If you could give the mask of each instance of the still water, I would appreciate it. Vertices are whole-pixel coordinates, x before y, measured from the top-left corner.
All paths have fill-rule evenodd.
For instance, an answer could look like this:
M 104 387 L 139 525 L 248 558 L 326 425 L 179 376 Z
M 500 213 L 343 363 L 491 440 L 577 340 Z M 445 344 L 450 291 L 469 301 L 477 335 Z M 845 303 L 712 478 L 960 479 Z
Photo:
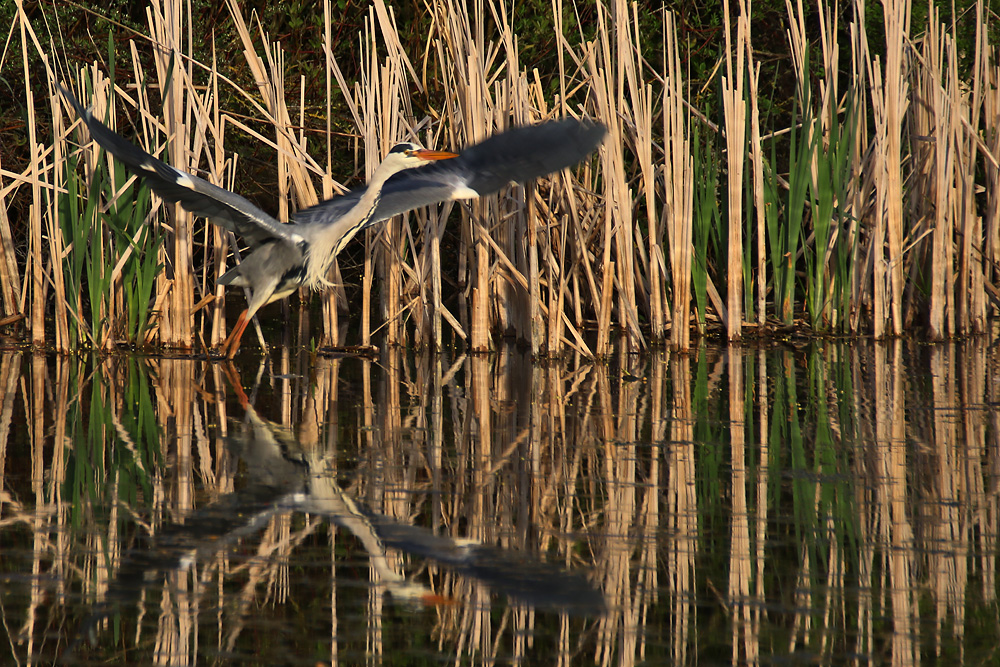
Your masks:
M 249 354 L 236 364 L 188 358 L 59 358 L 4 352 L 0 358 L 0 604 L 3 664 L 145 664 L 624 665 L 765 663 L 876 664 L 995 663 L 1000 659 L 996 572 L 1000 482 L 998 352 L 987 340 L 932 346 L 899 341 L 885 344 L 820 342 L 762 348 L 706 348 L 690 356 L 622 354 L 601 363 L 572 358 L 540 365 L 513 348 L 486 357 L 385 351 L 377 358 L 335 358 L 278 350 L 263 361 Z

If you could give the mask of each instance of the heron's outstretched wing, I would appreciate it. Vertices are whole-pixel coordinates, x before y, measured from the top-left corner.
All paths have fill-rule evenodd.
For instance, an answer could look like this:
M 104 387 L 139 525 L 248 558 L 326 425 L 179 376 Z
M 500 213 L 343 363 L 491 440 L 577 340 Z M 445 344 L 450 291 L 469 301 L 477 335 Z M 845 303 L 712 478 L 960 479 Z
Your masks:
M 498 134 L 464 150 L 457 158 L 433 162 L 425 166 L 404 170 L 390 177 L 383 186 L 378 206 L 368 224 L 372 224 L 413 209 L 449 200 L 473 198 L 495 192 L 510 182 L 524 182 L 575 165 L 595 150 L 604 137 L 606 130 L 602 124 L 587 120 L 563 119 L 537 125 L 520 127 Z M 299 212 L 294 217 L 295 223 L 322 223 L 337 220 L 354 206 L 367 189 L 362 187 Z
M 296 244 L 303 239 L 289 227 L 279 222 L 239 195 L 214 185 L 200 178 L 177 169 L 156 158 L 113 131 L 95 118 L 89 110 L 84 108 L 71 92 L 60 85 L 60 90 L 87 126 L 93 139 L 107 151 L 122 162 L 164 200 L 177 203 L 190 212 L 209 219 L 213 222 L 238 234 L 252 247 L 269 238 L 276 237 Z

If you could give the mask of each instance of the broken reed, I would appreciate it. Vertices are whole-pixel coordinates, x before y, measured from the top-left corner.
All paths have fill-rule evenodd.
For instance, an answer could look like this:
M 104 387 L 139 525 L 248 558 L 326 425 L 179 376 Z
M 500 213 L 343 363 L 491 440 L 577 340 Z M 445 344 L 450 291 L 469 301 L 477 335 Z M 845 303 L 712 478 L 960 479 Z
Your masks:
M 423 54 L 406 53 L 390 7 L 375 1 L 358 41 L 359 69 L 347 72 L 335 61 L 329 29 L 325 32 L 327 128 L 324 146 L 306 145 L 303 81 L 285 81 L 285 51 L 232 1 L 228 6 L 256 90 L 239 89 L 212 64 L 194 62 L 187 34 L 191 21 L 180 4 L 149 12 L 149 35 L 131 42 L 131 77 L 117 81 L 92 66 L 85 75 L 48 66 L 53 136 L 39 136 L 35 93 L 27 87 L 29 165 L 22 173 L 0 172 L 0 204 L 26 197 L 29 219 L 16 238 L 0 205 L 0 288 L 5 316 L 26 315 L 33 341 L 68 350 L 80 345 L 157 344 L 185 348 L 216 347 L 226 335 L 225 293 L 214 281 L 240 254 L 232 238 L 154 197 L 147 211 L 142 191 L 88 146 L 82 161 L 66 127 L 75 120 L 50 82 L 68 81 L 97 108 L 97 115 L 172 164 L 239 191 L 237 156 L 226 150 L 227 132 L 236 130 L 275 149 L 279 217 L 342 191 L 331 176 L 336 139 L 329 130 L 333 100 L 343 100 L 354 128 L 358 173 L 348 187 L 370 174 L 393 142 L 410 137 L 434 146 L 460 147 L 508 127 L 569 114 L 599 118 L 609 126 L 609 137 L 590 162 L 526 187 L 512 186 L 498 196 L 412 213 L 365 234 L 360 298 L 349 311 L 343 287 L 325 292 L 317 344 L 401 343 L 440 347 L 452 340 L 477 351 L 491 348 L 497 333 L 529 341 L 535 353 L 605 355 L 618 331 L 635 350 L 659 339 L 686 350 L 691 332 L 720 328 L 733 339 L 749 325 L 802 324 L 815 330 L 890 335 L 923 323 L 932 338 L 985 330 L 987 289 L 995 292 L 1000 251 L 999 154 L 1000 62 L 988 42 L 985 6 L 977 3 L 974 65 L 965 82 L 960 78 L 954 34 L 933 11 L 916 40 L 907 2 L 884 3 L 886 55 L 871 53 L 865 24 L 838 25 L 839 15 L 819 4 L 820 49 L 808 41 L 802 4 L 787 3 L 789 48 L 798 83 L 793 126 L 762 133 L 757 99 L 763 98 L 747 5 L 727 9 L 721 128 L 690 107 L 671 14 L 664 14 L 662 72 L 645 59 L 637 5 L 598 3 L 595 34 L 562 22 L 573 10 L 554 0 L 553 15 L 560 34 L 554 96 L 522 58 L 502 2 L 480 10 L 444 0 L 428 6 L 431 37 Z M 220 88 L 245 96 L 271 131 L 264 135 L 218 106 Z M 20 9 L 17 24 L 26 76 L 29 48 L 49 64 L 60 60 L 41 45 L 62 42 L 37 37 Z M 135 129 L 116 117 L 111 98 L 136 118 Z M 809 62 L 818 56 L 823 76 L 812 80 Z M 433 117 L 417 115 L 415 108 L 434 108 Z M 345 338 L 345 323 L 360 329 Z M 337 266 L 330 281 L 343 282 Z

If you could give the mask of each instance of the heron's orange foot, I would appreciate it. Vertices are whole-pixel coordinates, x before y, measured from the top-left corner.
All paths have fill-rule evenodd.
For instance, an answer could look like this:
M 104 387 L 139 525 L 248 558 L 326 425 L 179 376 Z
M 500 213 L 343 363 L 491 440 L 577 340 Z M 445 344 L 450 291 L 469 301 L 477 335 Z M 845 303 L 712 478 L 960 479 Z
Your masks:
M 457 599 L 432 593 L 421 595 L 421 602 L 427 606 L 451 606 L 457 604 Z

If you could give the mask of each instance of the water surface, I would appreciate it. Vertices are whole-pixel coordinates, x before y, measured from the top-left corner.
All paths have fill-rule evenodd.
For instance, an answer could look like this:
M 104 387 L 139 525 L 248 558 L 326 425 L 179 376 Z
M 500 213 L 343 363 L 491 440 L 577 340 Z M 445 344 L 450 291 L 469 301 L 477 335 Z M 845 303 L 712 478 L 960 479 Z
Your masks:
M 0 355 L 0 611 L 7 640 L 0 651 L 4 663 L 48 664 L 60 657 L 79 664 L 466 664 L 585 665 L 779 663 L 992 663 L 1000 642 L 997 602 L 998 440 L 997 351 L 985 341 L 940 345 L 819 342 L 762 348 L 709 348 L 687 357 L 659 353 L 537 363 L 511 348 L 489 357 L 385 352 L 377 359 L 317 357 L 279 349 L 263 362 L 249 353 L 236 364 L 179 358 L 57 358 L 9 352 Z

